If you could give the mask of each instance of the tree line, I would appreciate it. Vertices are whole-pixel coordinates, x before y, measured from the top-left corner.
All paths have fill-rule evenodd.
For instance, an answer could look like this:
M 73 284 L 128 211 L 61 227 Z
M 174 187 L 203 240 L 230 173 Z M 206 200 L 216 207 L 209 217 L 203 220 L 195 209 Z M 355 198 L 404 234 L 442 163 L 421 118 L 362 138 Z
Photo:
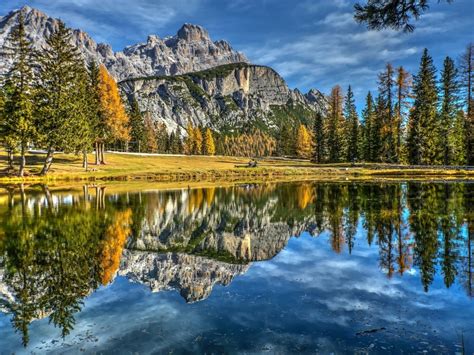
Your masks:
M 285 154 L 294 154 L 302 158 L 310 158 L 317 163 L 330 163 L 362 161 L 418 165 L 474 165 L 474 104 L 473 91 L 474 45 L 470 44 L 456 66 L 453 58 L 445 57 L 440 77 L 426 48 L 423 53 L 418 73 L 413 77 L 402 67 L 395 68 L 389 63 L 378 77 L 378 92 L 375 98 L 370 91 L 366 96 L 365 105 L 360 118 L 356 108 L 353 90 L 350 85 L 345 96 L 340 86 L 335 86 L 329 94 L 328 115 L 316 114 L 312 128 L 302 125 L 292 131 L 282 125 L 280 132 L 279 151 Z

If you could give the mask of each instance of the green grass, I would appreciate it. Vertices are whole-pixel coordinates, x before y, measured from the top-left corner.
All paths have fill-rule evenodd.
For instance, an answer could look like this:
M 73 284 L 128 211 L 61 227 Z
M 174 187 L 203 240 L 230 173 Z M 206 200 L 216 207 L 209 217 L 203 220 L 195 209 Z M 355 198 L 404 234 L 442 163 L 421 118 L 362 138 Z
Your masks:
M 474 179 L 474 171 L 463 169 L 446 169 L 434 167 L 427 168 L 423 167 L 409 168 L 398 166 L 375 164 L 358 164 L 354 166 L 347 164 L 325 164 L 317 165 L 305 160 L 293 160 L 272 158 L 260 159 L 258 168 L 245 168 L 249 158 L 217 156 L 141 156 L 121 154 L 106 154 L 107 165 L 89 165 L 90 170 L 86 173 L 82 167 L 82 157 L 69 154 L 56 154 L 50 174 L 45 177 L 38 176 L 45 156 L 38 154 L 31 154 L 27 156 L 27 177 L 20 179 L 14 175 L 6 175 L 6 154 L 0 151 L 0 183 L 59 181 L 93 181 L 97 180 L 132 181 L 184 182 L 199 181 L 252 181 L 269 180 L 273 181 L 289 179 L 293 177 L 332 180 L 349 178 L 354 180 L 375 179 Z M 93 162 L 93 156 L 89 155 L 89 160 Z

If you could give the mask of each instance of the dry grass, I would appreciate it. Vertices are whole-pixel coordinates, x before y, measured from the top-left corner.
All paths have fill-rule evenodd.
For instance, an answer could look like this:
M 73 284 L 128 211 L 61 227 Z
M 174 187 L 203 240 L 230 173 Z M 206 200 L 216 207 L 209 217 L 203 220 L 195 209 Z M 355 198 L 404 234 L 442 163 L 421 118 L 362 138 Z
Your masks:
M 367 164 L 361 164 L 354 166 L 346 164 L 316 165 L 304 160 L 266 159 L 260 159 L 258 168 L 248 168 L 244 167 L 250 159 L 245 158 L 214 156 L 142 156 L 110 153 L 106 155 L 107 165 L 96 166 L 90 165 L 90 171 L 84 172 L 81 157 L 69 154 L 56 154 L 51 173 L 46 177 L 38 176 L 44 157 L 40 154 L 31 154 L 27 156 L 28 174 L 23 180 L 5 173 L 6 165 L 6 156 L 4 152 L 0 152 L 0 171 L 4 172 L 0 177 L 0 183 L 31 182 L 48 182 L 125 180 L 173 182 L 208 181 L 216 181 L 288 180 L 293 178 L 304 179 L 311 177 L 317 179 L 328 180 L 349 179 L 353 180 L 380 179 L 436 179 L 440 180 L 453 179 L 474 179 L 474 171 L 463 169 L 423 168 L 415 168 L 391 167 L 387 165 Z M 88 158 L 93 162 L 93 155 Z

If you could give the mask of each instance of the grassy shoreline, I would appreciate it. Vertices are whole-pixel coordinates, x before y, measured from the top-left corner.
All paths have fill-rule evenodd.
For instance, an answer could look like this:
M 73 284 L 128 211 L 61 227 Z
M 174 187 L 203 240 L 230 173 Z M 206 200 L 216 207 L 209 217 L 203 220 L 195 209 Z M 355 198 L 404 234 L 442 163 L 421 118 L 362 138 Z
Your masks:
M 261 159 L 257 168 L 246 168 L 248 158 L 217 156 L 177 156 L 155 155 L 148 156 L 112 153 L 106 155 L 108 164 L 99 166 L 90 165 L 88 173 L 83 170 L 81 157 L 69 154 L 56 154 L 50 175 L 43 177 L 37 175 L 41 168 L 43 156 L 39 154 L 29 154 L 27 158 L 28 176 L 21 178 L 0 173 L 0 184 L 28 183 L 90 182 L 123 181 L 172 182 L 180 183 L 206 181 L 211 182 L 267 181 L 304 180 L 403 180 L 474 180 L 474 170 L 460 167 L 409 167 L 397 165 L 377 164 L 327 164 L 317 165 L 305 160 L 298 160 L 271 158 Z M 0 172 L 6 169 L 6 154 L 0 151 Z M 88 159 L 94 160 L 91 154 Z

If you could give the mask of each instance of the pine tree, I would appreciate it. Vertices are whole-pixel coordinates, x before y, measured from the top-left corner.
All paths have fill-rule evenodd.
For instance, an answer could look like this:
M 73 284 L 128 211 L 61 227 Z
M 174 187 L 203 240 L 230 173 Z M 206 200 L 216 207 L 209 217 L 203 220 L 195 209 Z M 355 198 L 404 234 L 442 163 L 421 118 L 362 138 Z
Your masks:
M 216 150 L 215 147 L 214 139 L 212 133 L 212 132 L 208 127 L 205 132 L 203 150 L 203 154 L 206 155 L 214 155 Z
M 296 148 L 297 154 L 299 158 L 310 158 L 311 154 L 311 148 L 312 150 L 311 143 L 311 136 L 306 127 L 302 124 L 299 125 L 296 143 Z
M 450 57 L 446 57 L 444 61 L 440 84 L 441 94 L 441 108 L 439 116 L 440 122 L 440 128 L 442 140 L 445 144 L 443 146 L 443 164 L 447 165 L 451 164 L 454 160 L 458 160 L 453 154 L 453 150 L 457 151 L 457 147 L 452 146 L 458 141 L 451 136 L 454 132 L 454 127 L 458 113 L 458 92 L 457 71 L 454 62 Z M 446 142 L 450 142 L 447 145 Z
M 383 101 L 383 111 L 379 110 L 378 114 L 381 115 L 383 124 L 381 132 L 382 145 L 381 147 L 382 161 L 389 162 L 394 162 L 398 160 L 396 156 L 395 122 L 394 121 L 394 107 L 393 102 L 394 96 L 393 89 L 394 91 L 395 82 L 393 78 L 394 72 L 392 65 L 389 62 L 386 66 L 385 71 L 379 74 L 379 96 Z
M 396 121 L 396 159 L 398 163 L 405 160 L 405 155 L 403 150 L 404 136 L 404 127 L 406 126 L 407 112 L 409 105 L 407 100 L 410 96 L 410 91 L 412 83 L 411 77 L 409 73 L 401 66 L 397 69 L 396 87 L 397 85 L 397 95 L 395 107 L 396 115 L 395 121 Z
M 157 151 L 159 153 L 166 153 L 168 144 L 169 144 L 168 140 L 169 138 L 167 129 L 166 125 L 162 122 L 160 123 L 159 123 L 156 129 L 156 133 Z
M 466 156 L 468 165 L 474 165 L 474 44 L 470 43 L 467 47 L 465 52 L 460 59 L 460 64 L 461 86 L 463 90 L 465 101 L 466 114 L 465 127 Z
M 86 74 L 85 65 L 77 48 L 71 44 L 71 33 L 60 20 L 58 26 L 51 34 L 46 41 L 46 46 L 38 56 L 39 68 L 38 68 L 40 84 L 37 89 L 37 98 L 38 106 L 36 126 L 39 134 L 39 142 L 48 152 L 40 175 L 47 174 L 52 163 L 55 150 L 60 149 L 67 151 L 76 151 L 79 145 L 78 132 L 82 132 L 86 123 Z
M 343 99 L 340 86 L 336 86 L 332 89 L 329 101 L 329 113 L 327 123 L 327 139 L 329 162 L 335 163 L 340 161 L 344 148 L 345 142 L 343 142 L 343 128 L 344 119 L 342 115 L 342 107 Z
M 35 105 L 34 92 L 34 76 L 32 70 L 34 63 L 34 53 L 26 34 L 23 13 L 21 10 L 18 15 L 18 23 L 14 28 L 7 42 L 7 46 L 13 59 L 13 65 L 8 74 L 5 85 L 4 110 L 1 131 L 5 141 L 9 142 L 6 148 L 12 150 L 14 145 L 18 144 L 20 148 L 20 165 L 18 175 L 23 178 L 26 164 L 26 160 L 25 156 L 28 144 L 35 138 L 36 132 L 36 128 L 34 122 L 34 109 Z
M 326 144 L 323 115 L 319 111 L 315 117 L 314 122 L 313 135 L 314 139 L 314 143 L 313 156 L 312 161 L 316 163 L 321 163 L 325 160 L 326 152 L 326 148 L 325 144 Z
M 465 114 L 462 110 L 458 110 L 451 127 L 448 138 L 448 143 L 450 154 L 450 164 L 455 165 L 465 165 L 467 156 L 466 152 L 465 139 Z
M 349 85 L 346 97 L 345 98 L 345 104 L 344 111 L 346 131 L 346 139 L 348 144 L 346 158 L 350 162 L 354 162 L 358 160 L 359 156 L 358 152 L 359 144 L 359 122 L 356 108 L 355 103 L 354 95 L 351 86 Z
M 198 155 L 202 154 L 203 148 L 203 138 L 202 131 L 200 127 L 195 127 L 194 130 L 194 141 L 193 154 Z
M 140 152 L 144 148 L 146 143 L 145 130 L 144 119 L 138 104 L 137 99 L 133 98 L 130 105 L 129 117 L 130 121 L 129 120 L 130 130 L 130 138 L 133 143 L 133 151 Z
M 372 96 L 369 91 L 366 98 L 366 104 L 362 114 L 364 121 L 362 152 L 363 159 L 366 161 L 372 162 L 376 160 L 374 151 L 375 143 L 374 141 L 376 138 L 374 134 L 375 126 L 375 105 Z
M 98 89 L 100 101 L 100 114 L 101 120 L 98 135 L 97 150 L 99 154 L 99 164 L 105 164 L 105 159 L 104 155 L 105 151 L 105 144 L 117 141 L 127 142 L 130 138 L 129 125 L 129 119 L 126 113 L 116 82 L 106 69 L 104 65 L 99 66 L 99 78 Z
M 375 107 L 374 122 L 372 133 L 373 151 L 373 162 L 383 162 L 383 136 L 384 120 L 386 112 L 386 106 L 385 101 L 379 94 L 376 99 Z
M 437 110 L 438 94 L 436 84 L 436 70 L 433 64 L 433 60 L 429 54 L 427 49 L 425 49 L 422 56 L 419 71 L 414 82 L 414 106 L 411 112 L 409 120 L 408 155 L 410 163 L 415 165 L 422 164 L 436 164 L 440 162 L 441 158 L 440 149 L 441 145 L 439 133 L 439 123 L 437 119 Z

